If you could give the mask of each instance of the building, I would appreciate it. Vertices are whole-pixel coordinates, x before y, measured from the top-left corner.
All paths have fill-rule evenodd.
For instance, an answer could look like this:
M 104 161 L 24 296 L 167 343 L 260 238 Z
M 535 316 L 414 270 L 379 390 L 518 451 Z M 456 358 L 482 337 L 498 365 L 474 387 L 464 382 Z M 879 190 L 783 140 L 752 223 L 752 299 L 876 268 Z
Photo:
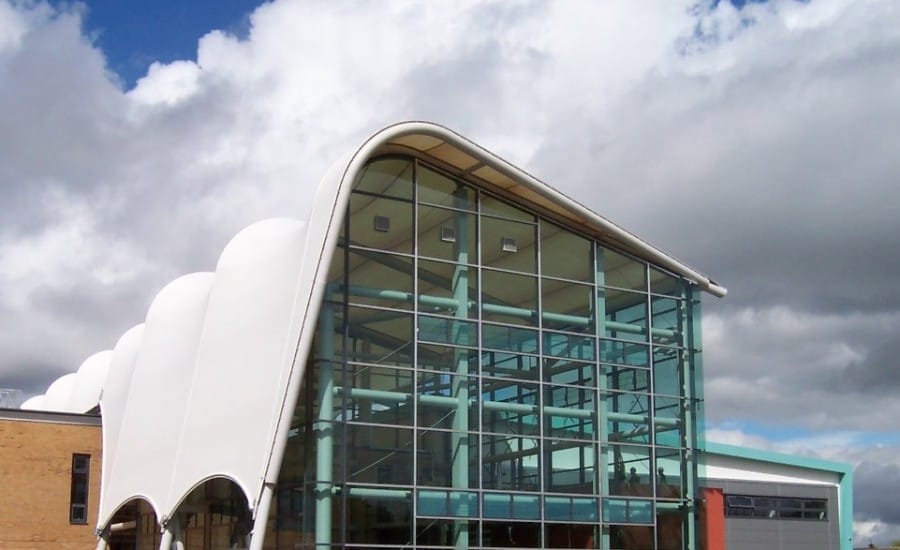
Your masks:
M 95 526 L 100 490 L 101 438 L 100 417 L 90 415 L 0 408 L 0 481 L 4 498 L 0 499 L 0 549 L 71 550 L 90 548 L 96 544 Z
M 798 457 L 708 442 L 705 446 L 704 479 L 707 500 L 721 500 L 721 504 L 707 507 L 722 513 L 724 549 L 733 550 L 750 550 L 760 548 L 805 550 L 816 550 L 826 548 L 852 549 L 852 471 L 849 465 L 804 457 Z
M 377 133 L 325 175 L 303 220 L 267 220 L 243 230 L 225 249 L 214 272 L 185 275 L 166 286 L 152 303 L 145 322 L 126 332 L 113 349 L 98 354 L 25 407 L 86 410 L 98 397 L 103 417 L 103 471 L 97 526 L 102 548 L 128 536 L 131 547 L 264 548 L 326 547 L 691 549 L 703 547 L 699 417 L 702 412 L 700 294 L 725 295 L 725 288 L 461 136 L 429 122 L 397 123 Z

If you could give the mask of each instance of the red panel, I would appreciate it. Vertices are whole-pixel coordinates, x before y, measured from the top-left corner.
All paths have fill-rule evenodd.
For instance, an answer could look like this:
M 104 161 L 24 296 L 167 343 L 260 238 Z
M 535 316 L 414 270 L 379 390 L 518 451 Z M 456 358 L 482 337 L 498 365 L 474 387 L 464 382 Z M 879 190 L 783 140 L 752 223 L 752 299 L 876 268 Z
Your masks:
M 702 488 L 702 496 L 704 503 L 702 518 L 703 540 L 705 550 L 726 550 L 725 539 L 725 530 L 724 501 L 722 488 Z

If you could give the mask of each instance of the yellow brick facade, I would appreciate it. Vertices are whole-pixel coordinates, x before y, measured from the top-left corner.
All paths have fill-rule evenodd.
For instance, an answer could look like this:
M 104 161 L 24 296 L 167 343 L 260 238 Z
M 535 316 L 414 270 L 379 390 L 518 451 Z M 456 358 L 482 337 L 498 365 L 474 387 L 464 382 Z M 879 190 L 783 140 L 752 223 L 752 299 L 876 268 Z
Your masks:
M 75 550 L 96 548 L 95 529 L 98 511 L 101 471 L 101 430 L 98 418 L 46 413 L 20 413 L 16 411 L 5 411 L 0 417 L 0 486 L 2 490 L 0 501 L 0 550 Z M 87 524 L 71 524 L 69 520 L 72 459 L 73 453 L 90 455 Z

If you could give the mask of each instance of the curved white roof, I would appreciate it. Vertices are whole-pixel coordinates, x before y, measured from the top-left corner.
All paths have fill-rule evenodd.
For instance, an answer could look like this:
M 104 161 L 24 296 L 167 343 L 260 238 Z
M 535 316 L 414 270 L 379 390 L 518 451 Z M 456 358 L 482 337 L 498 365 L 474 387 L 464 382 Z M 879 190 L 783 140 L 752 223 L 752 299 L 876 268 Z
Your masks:
M 724 296 L 725 288 L 463 137 L 443 127 L 425 122 L 404 122 L 375 133 L 348 157 L 332 166 L 319 185 L 303 220 L 276 219 L 259 222 L 240 232 L 223 251 L 215 272 L 186 275 L 165 287 L 151 305 L 145 324 L 132 328 L 119 341 L 114 350 L 93 356 L 84 376 L 86 388 L 106 364 L 109 370 L 100 400 L 103 416 L 104 466 L 99 527 L 105 526 L 119 507 L 134 497 L 146 498 L 164 521 L 199 483 L 214 477 L 227 477 L 243 488 L 251 510 L 257 510 L 266 483 L 275 483 L 325 287 L 325 280 L 352 184 L 371 157 L 401 151 L 425 159 L 558 220 L 574 225 L 597 238 L 689 279 L 713 295 Z M 43 406 L 87 401 L 69 398 L 73 386 L 81 387 L 72 374 L 55 381 L 43 399 Z M 35 407 L 35 398 L 25 403 Z

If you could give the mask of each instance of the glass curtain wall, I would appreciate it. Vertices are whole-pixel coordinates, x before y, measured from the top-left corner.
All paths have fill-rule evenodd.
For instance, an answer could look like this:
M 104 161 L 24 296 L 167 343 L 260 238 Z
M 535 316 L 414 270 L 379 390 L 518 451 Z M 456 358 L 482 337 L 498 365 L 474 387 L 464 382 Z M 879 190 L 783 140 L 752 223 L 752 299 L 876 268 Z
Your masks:
M 495 548 L 694 549 L 693 498 L 696 480 L 696 422 L 699 309 L 694 289 L 686 281 L 610 248 L 412 158 L 390 157 L 371 161 L 355 185 L 329 276 L 315 339 L 280 478 L 269 547 Z

